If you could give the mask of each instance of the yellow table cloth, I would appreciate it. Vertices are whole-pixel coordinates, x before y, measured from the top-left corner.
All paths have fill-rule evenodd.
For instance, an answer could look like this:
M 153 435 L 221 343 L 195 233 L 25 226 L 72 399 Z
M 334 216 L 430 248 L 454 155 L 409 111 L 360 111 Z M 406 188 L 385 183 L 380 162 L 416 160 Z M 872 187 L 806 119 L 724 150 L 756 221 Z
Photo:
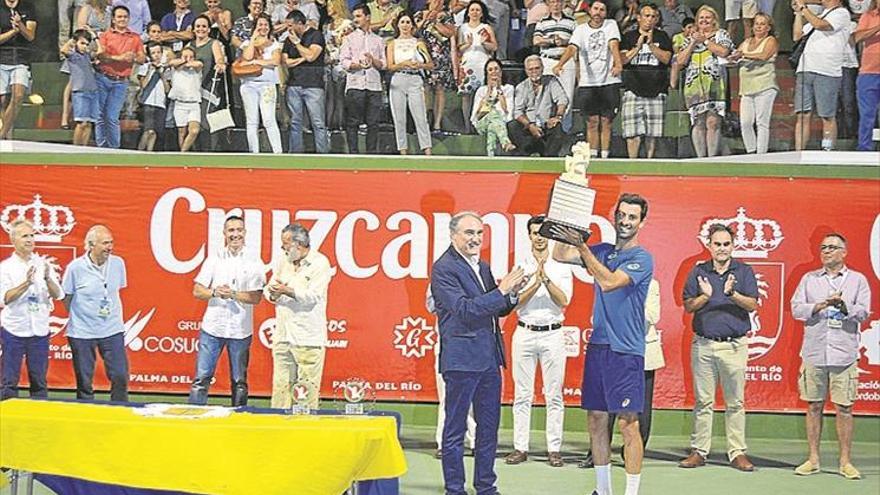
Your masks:
M 267 414 L 235 413 L 223 418 L 190 419 L 169 417 L 145 417 L 135 414 L 134 408 L 93 404 L 12 399 L 0 402 L 0 466 L 40 473 L 68 476 L 94 481 L 128 486 L 222 495 L 230 494 L 339 495 L 356 480 L 399 477 L 406 472 L 406 461 L 396 433 L 396 423 L 393 417 L 291 416 Z

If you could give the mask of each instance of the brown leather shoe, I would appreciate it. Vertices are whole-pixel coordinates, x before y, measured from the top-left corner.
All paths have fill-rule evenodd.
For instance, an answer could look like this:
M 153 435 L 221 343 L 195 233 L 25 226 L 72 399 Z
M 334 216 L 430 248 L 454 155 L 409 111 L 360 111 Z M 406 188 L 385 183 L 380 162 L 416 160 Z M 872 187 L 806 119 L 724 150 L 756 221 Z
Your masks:
M 684 468 L 695 468 L 700 467 L 705 465 L 705 459 L 698 451 L 694 450 L 688 457 L 679 462 L 679 467 Z
M 528 453 L 524 451 L 515 450 L 509 454 L 505 458 L 505 463 L 509 465 L 514 465 L 519 464 L 527 460 L 528 457 Z
M 564 467 L 564 462 L 561 456 L 560 452 L 550 452 L 548 458 L 548 464 L 552 467 Z
M 730 463 L 731 467 L 744 472 L 750 472 L 754 471 L 754 465 L 748 458 L 745 454 L 740 454 L 733 459 Z

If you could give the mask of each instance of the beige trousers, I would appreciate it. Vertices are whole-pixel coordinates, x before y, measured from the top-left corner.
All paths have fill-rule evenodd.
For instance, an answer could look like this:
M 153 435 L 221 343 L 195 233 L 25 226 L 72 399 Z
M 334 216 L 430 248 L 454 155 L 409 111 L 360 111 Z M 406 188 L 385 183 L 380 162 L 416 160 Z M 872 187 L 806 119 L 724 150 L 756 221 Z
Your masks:
M 274 342 L 272 351 L 273 361 L 273 383 L 271 401 L 271 407 L 286 409 L 291 407 L 291 389 L 297 382 L 312 382 L 314 392 L 307 403 L 311 409 L 318 409 L 319 395 L 325 357 L 325 347 L 297 346 L 284 342 Z
M 747 450 L 745 438 L 746 414 L 744 404 L 745 374 L 748 357 L 747 339 L 743 337 L 729 342 L 718 342 L 700 337 L 695 335 L 692 341 L 691 356 L 695 400 L 694 411 L 694 429 L 691 438 L 691 447 L 705 457 L 709 454 L 711 447 L 714 406 L 716 391 L 716 384 L 720 383 L 722 389 L 725 406 L 725 423 L 728 458 L 732 460 Z

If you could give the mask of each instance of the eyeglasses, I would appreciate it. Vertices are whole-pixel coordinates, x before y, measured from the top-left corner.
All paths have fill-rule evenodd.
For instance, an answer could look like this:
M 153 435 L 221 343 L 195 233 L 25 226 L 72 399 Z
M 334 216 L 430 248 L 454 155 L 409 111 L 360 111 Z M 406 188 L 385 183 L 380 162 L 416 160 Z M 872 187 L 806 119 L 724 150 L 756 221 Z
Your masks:
M 844 247 L 843 246 L 833 245 L 821 245 L 820 248 L 821 251 L 834 251 L 844 249 Z

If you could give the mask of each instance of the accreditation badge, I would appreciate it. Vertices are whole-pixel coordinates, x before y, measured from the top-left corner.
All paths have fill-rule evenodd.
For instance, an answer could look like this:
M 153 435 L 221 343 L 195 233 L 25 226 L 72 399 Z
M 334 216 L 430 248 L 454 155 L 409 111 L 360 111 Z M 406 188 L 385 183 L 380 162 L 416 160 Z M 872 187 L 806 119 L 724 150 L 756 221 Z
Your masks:
M 109 299 L 105 297 L 100 302 L 99 307 L 97 311 L 98 316 L 102 318 L 107 318 L 110 314 L 110 303 Z

